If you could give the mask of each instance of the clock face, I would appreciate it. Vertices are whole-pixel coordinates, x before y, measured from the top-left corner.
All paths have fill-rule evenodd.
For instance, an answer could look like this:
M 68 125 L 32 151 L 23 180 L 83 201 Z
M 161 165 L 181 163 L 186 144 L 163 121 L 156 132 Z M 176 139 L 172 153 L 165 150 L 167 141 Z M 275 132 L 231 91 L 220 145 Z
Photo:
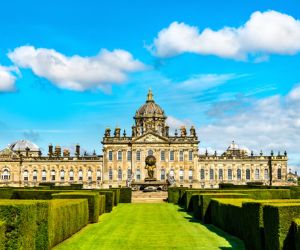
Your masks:
M 156 158 L 152 155 L 150 155 L 146 157 L 145 161 L 148 166 L 154 166 L 156 162 Z

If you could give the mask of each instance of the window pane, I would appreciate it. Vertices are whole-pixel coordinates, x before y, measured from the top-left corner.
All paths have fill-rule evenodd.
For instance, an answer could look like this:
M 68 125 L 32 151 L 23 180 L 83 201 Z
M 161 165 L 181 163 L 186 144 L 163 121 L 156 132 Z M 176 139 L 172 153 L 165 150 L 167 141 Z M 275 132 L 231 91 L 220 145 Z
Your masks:
M 165 151 L 161 151 L 161 161 L 165 161 Z
M 183 161 L 184 159 L 184 152 L 182 151 L 179 152 L 179 157 L 180 161 Z
M 170 161 L 174 161 L 174 151 L 170 151 Z
M 131 161 L 132 157 L 132 152 L 131 151 L 127 151 L 127 160 L 130 161 Z

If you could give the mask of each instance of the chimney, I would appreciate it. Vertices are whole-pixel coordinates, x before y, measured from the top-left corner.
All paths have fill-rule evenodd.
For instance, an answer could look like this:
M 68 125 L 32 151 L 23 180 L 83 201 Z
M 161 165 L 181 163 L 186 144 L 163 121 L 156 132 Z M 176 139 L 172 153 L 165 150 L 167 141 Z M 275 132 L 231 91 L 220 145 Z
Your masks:
M 60 157 L 61 155 L 61 148 L 58 144 L 56 147 L 55 145 L 55 155 L 56 157 Z
M 68 149 L 64 149 L 63 152 L 63 156 L 65 157 L 69 157 L 70 155 L 70 151 Z
M 51 144 L 49 144 L 48 149 L 48 156 L 51 157 L 53 156 L 53 145 Z
M 78 158 L 80 155 L 80 145 L 78 144 L 76 144 L 75 154 Z

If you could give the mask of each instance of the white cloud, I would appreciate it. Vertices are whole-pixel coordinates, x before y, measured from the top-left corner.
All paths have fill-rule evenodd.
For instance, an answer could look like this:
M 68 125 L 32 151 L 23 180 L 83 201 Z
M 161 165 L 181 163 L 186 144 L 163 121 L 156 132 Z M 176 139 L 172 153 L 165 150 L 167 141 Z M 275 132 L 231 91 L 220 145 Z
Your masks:
M 300 52 L 300 21 L 295 19 L 291 16 L 275 11 L 271 11 L 261 12 L 257 11 L 252 14 L 250 18 L 243 26 L 237 27 L 225 27 L 219 30 L 215 31 L 209 28 L 205 28 L 201 33 L 197 27 L 188 25 L 184 23 L 172 22 L 170 26 L 160 31 L 149 48 L 157 57 L 172 57 L 186 52 L 207 55 L 213 55 L 226 58 L 232 58 L 240 60 L 246 59 L 249 54 L 257 56 L 256 62 L 264 61 L 268 59 L 267 54 L 283 54 L 292 55 Z
M 111 51 L 103 49 L 94 57 L 83 57 L 76 55 L 69 57 L 58 52 L 53 49 L 35 48 L 32 46 L 21 46 L 8 53 L 8 57 L 18 66 L 24 68 L 29 68 L 38 76 L 46 78 L 60 88 L 81 91 L 89 89 L 109 89 L 111 84 L 118 83 L 123 83 L 127 78 L 127 73 L 142 70 L 146 67 L 141 62 L 133 58 L 133 56 L 127 51 L 118 49 Z
M 168 116 L 166 121 L 167 125 L 171 128 L 170 129 L 174 131 L 176 129 L 181 129 L 179 128 L 183 126 L 187 127 L 189 127 L 193 124 L 192 123 L 191 121 L 187 119 L 183 120 L 178 119 L 172 116 Z
M 2 66 L 0 64 L 0 92 L 10 92 L 15 90 L 15 84 L 16 78 L 17 78 L 15 74 L 19 74 L 19 72 L 17 68 L 12 66 L 8 67 Z

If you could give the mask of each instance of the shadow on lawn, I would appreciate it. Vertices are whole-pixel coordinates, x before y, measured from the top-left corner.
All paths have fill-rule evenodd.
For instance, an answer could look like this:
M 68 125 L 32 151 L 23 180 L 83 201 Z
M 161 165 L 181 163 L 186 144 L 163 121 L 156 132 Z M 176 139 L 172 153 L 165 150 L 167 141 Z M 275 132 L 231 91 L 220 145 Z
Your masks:
M 221 247 L 218 249 L 227 250 L 231 249 L 238 250 L 244 250 L 245 248 L 243 242 L 243 241 L 238 238 L 227 233 L 222 230 L 211 224 L 203 224 L 200 220 L 193 217 L 193 213 L 191 212 L 186 212 L 185 209 L 179 207 L 178 212 L 184 212 L 188 215 L 183 217 L 188 220 L 190 221 L 188 222 L 194 223 L 198 223 L 202 225 L 208 229 L 210 231 L 225 239 L 231 246 L 229 247 Z

